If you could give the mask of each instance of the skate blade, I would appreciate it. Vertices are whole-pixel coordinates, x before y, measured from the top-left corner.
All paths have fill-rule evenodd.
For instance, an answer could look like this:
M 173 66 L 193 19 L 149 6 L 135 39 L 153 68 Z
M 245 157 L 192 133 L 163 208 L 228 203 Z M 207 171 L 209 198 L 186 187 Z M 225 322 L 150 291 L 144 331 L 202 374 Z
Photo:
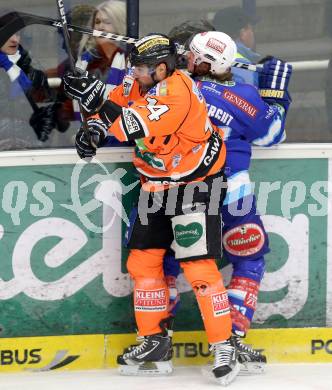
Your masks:
M 160 362 L 146 362 L 142 364 L 138 365 L 119 365 L 118 369 L 120 374 L 124 376 L 164 376 L 172 374 L 173 370 L 173 366 L 171 361 L 162 361 Z
M 222 377 L 216 378 L 212 370 L 213 366 L 211 365 L 203 367 L 202 370 L 203 375 L 213 381 L 216 382 L 222 386 L 228 386 L 236 377 L 239 374 L 240 370 L 240 363 L 238 362 L 237 361 L 232 371 L 228 374 Z
M 263 363 L 248 362 L 244 363 L 241 363 L 240 366 L 240 370 L 239 375 L 242 376 L 252 375 L 263 374 L 265 373 L 266 365 L 266 363 Z

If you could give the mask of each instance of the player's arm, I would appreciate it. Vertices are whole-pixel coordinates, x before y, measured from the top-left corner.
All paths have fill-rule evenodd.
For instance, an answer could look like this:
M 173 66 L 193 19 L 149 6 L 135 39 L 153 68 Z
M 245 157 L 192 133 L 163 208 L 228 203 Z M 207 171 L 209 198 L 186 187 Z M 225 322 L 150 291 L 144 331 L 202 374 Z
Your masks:
M 89 117 L 87 120 L 88 129 L 91 136 L 93 137 L 95 144 L 99 147 L 103 145 L 108 135 L 108 130 L 111 126 L 122 113 L 122 105 L 127 105 L 131 96 L 124 93 L 123 85 L 118 86 L 109 96 L 105 101 L 104 96 L 106 87 L 103 82 L 87 72 L 76 75 L 68 72 L 63 76 L 64 92 L 71 98 L 79 101 Z M 96 148 L 92 146 L 82 126 L 76 136 L 75 145 L 80 158 L 91 157 L 96 154 Z
M 188 112 L 188 102 L 189 96 L 182 96 L 186 93 L 179 93 L 174 96 L 151 96 L 137 99 L 131 107 L 126 108 L 119 105 L 137 97 L 137 89 L 133 88 L 127 97 L 123 85 L 117 88 L 109 95 L 109 99 L 105 101 L 103 97 L 105 89 L 105 85 L 99 80 L 86 72 L 78 77 L 68 73 L 64 77 L 64 89 L 67 95 L 74 99 L 78 100 L 87 113 L 91 114 L 87 121 L 90 132 L 94 139 L 98 139 L 97 147 L 102 146 L 107 136 L 111 133 L 120 141 L 128 141 L 150 136 L 156 136 L 172 134 L 178 129 Z M 81 158 L 94 156 L 96 151 L 85 138 L 86 138 L 84 131 L 80 129 L 76 137 L 76 146 L 78 153 Z

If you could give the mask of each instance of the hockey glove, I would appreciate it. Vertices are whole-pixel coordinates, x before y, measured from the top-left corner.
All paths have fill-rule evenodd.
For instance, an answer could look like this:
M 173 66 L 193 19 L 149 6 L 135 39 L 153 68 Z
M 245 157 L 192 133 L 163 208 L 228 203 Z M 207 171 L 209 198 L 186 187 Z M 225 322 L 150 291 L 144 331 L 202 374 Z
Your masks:
M 287 110 L 291 102 L 291 98 L 288 92 L 288 86 L 292 72 L 292 67 L 291 65 L 276 58 L 272 57 L 268 57 L 264 63 L 262 71 L 259 74 L 258 85 L 260 94 L 264 101 L 265 101 L 269 104 L 277 103 L 281 105 Z
M 45 106 L 40 108 L 31 115 L 29 123 L 34 130 L 37 136 L 38 140 L 45 142 L 49 137 L 49 135 L 56 125 L 55 112 L 52 104 Z
M 41 70 L 36 69 L 30 65 L 32 61 L 28 52 L 21 46 L 19 46 L 19 50 L 20 56 L 19 60 L 17 61 L 17 65 L 28 77 L 31 81 L 32 82 L 32 86 L 36 89 L 43 88 L 49 88 L 46 74 Z
M 19 49 L 20 57 L 18 61 L 17 60 L 17 65 L 26 73 L 28 73 L 31 67 L 32 60 L 28 52 L 20 45 L 19 44 Z
M 57 116 L 58 110 L 62 105 L 59 103 L 55 103 L 45 106 L 41 107 L 31 115 L 29 123 L 34 130 L 37 136 L 38 140 L 43 142 L 47 141 L 52 130 L 56 127 L 61 133 L 67 130 L 70 124 L 69 122 L 64 123 L 60 121 Z
M 93 113 L 99 107 L 100 107 L 103 101 L 103 95 L 105 91 L 105 84 L 100 80 L 99 80 L 93 75 L 88 74 L 88 72 L 85 72 L 76 76 L 71 72 L 67 72 L 63 77 L 64 89 L 65 92 L 70 98 L 78 100 L 81 104 L 85 111 L 89 113 Z
M 89 139 L 84 131 L 82 125 L 76 136 L 75 142 L 75 146 L 78 154 L 81 159 L 86 158 L 92 157 L 96 155 L 96 148 L 92 146 Z M 99 119 L 91 118 L 93 119 L 88 119 L 87 123 L 89 132 L 91 137 L 93 137 L 94 143 L 98 146 L 96 147 L 102 146 L 105 140 L 108 135 L 108 129 L 106 125 Z

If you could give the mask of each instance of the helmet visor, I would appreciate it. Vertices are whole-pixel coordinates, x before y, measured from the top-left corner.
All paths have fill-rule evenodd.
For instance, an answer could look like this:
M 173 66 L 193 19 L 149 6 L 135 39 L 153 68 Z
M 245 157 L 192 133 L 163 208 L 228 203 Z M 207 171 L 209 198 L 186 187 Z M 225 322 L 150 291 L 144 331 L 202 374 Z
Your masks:
M 143 77 L 151 75 L 154 72 L 155 68 L 151 66 L 149 66 L 145 64 L 141 64 L 139 65 L 131 66 L 132 74 L 135 78 L 139 77 Z

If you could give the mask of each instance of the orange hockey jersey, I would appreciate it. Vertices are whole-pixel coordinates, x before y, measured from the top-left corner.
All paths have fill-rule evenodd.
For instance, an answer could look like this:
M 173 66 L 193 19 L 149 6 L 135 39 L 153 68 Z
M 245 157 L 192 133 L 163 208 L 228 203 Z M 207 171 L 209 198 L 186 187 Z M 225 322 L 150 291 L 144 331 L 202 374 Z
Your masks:
M 224 165 L 226 152 L 225 147 L 217 130 L 215 131 L 209 119 L 204 99 L 193 80 L 182 71 L 176 70 L 171 76 L 160 82 L 145 95 L 140 95 L 138 83 L 133 80 L 130 86 L 124 78 L 124 83 L 109 93 L 109 99 L 123 107 L 121 116 L 110 126 L 109 130 L 119 141 L 136 140 L 135 154 L 133 162 L 138 171 L 143 177 L 144 187 L 150 184 L 163 186 L 176 185 L 201 180 L 205 177 L 218 172 Z

